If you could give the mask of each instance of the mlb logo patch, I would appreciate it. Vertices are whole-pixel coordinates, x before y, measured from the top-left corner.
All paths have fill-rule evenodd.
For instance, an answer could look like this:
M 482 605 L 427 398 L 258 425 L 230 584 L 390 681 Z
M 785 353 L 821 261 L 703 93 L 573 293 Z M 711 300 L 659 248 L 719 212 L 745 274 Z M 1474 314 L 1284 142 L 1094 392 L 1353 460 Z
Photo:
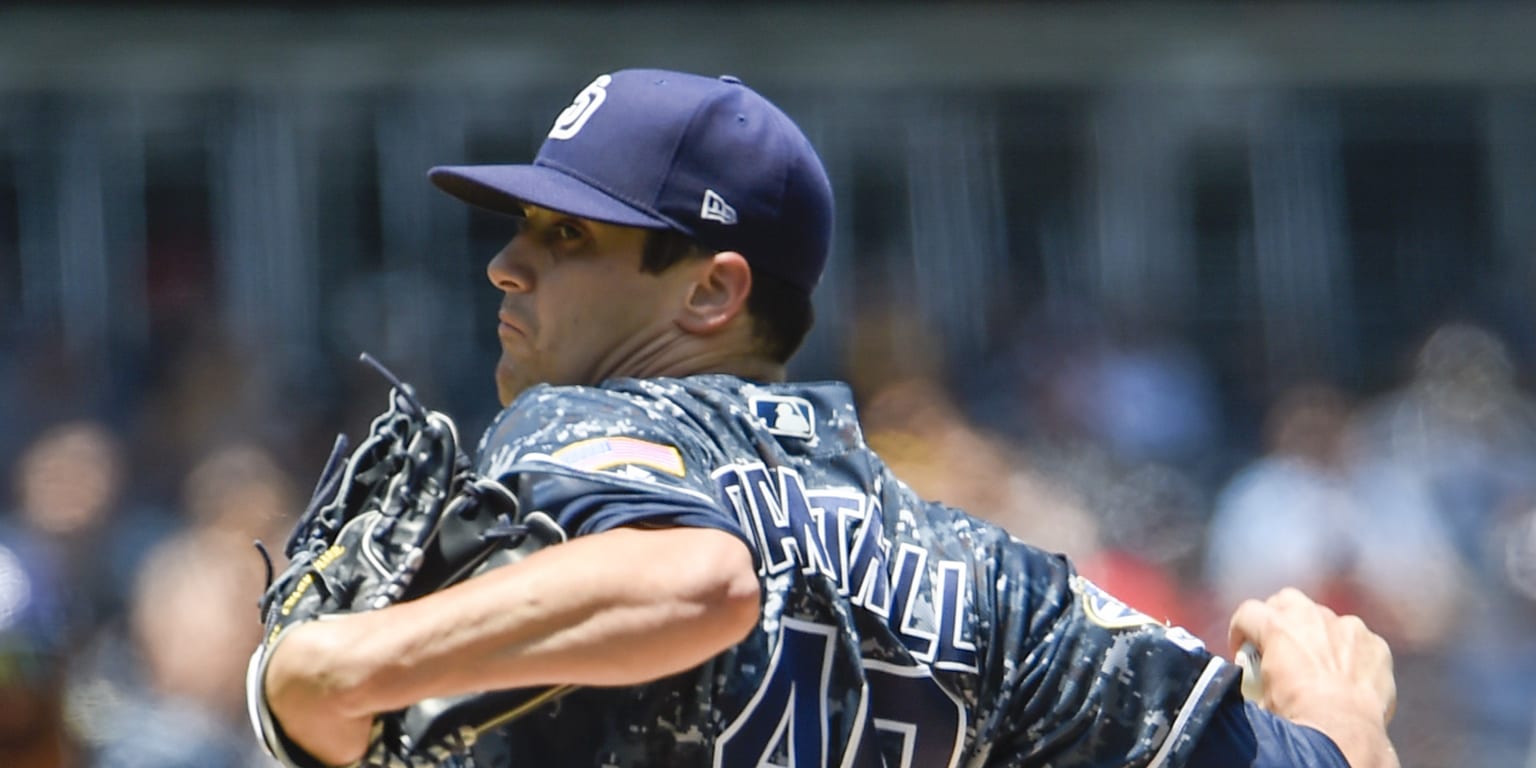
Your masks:
M 815 439 L 815 420 L 814 409 L 810 402 L 802 398 L 785 396 L 760 395 L 751 398 L 750 403 L 754 414 L 771 434 L 808 440 Z

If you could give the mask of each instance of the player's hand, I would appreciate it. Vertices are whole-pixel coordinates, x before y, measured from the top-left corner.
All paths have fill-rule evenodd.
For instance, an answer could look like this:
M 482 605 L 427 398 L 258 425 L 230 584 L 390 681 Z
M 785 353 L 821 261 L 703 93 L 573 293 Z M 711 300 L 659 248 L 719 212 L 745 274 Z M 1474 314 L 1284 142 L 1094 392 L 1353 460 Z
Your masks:
M 345 651 L 336 646 L 331 632 L 339 622 L 311 622 L 289 630 L 289 635 L 273 649 L 264 684 L 269 707 L 289 739 L 317 759 L 331 766 L 351 765 L 363 757 L 369 745 L 373 718 L 371 714 L 349 715 L 338 698 L 339 692 L 345 689 L 345 682 L 336 676 L 337 666 L 329 663 L 335 651 Z
M 1341 616 L 1295 589 L 1287 588 L 1264 601 L 1248 600 L 1236 610 L 1229 628 L 1229 644 L 1234 655 L 1244 642 L 1252 642 L 1261 656 L 1262 706 L 1276 714 L 1316 728 L 1331 736 L 1350 759 L 1352 766 L 1397 765 L 1384 731 L 1395 711 L 1396 691 L 1391 652 L 1386 642 L 1355 616 Z

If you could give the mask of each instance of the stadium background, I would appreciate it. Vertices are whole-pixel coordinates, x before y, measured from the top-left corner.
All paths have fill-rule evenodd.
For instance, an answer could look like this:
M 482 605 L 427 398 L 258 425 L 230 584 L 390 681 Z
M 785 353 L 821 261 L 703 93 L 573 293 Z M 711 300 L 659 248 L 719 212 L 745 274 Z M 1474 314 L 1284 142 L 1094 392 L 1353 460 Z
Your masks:
M 414 7 L 339 3 L 219 10 L 178 3 L 133 10 L 71 5 L 0 6 L 0 461 L 6 469 L 0 559 L 0 635 L 10 655 L 0 685 L 34 692 L 0 716 L 0 757 L 56 692 L 68 730 L 102 764 L 257 765 L 239 721 L 238 665 L 252 640 L 261 569 L 250 538 L 277 540 L 338 430 L 357 434 L 382 403 L 382 383 L 354 358 L 369 350 L 475 434 L 494 412 L 495 294 L 483 281 L 483 264 L 509 234 L 505 222 L 469 211 L 424 182 L 430 165 L 530 158 L 554 114 L 596 73 L 630 65 L 737 74 L 795 115 L 825 157 L 840 207 L 833 262 L 817 298 L 818 326 L 792 373 L 854 382 L 874 441 L 920 489 L 1001 521 L 1033 541 L 1074 554 L 1094 577 L 1220 646 L 1231 600 L 1278 583 L 1296 582 L 1379 625 L 1398 647 L 1403 703 L 1393 731 L 1408 766 L 1536 766 L 1536 413 L 1529 396 L 1536 335 L 1536 7 L 1513 3 L 1225 4 L 845 3 Z

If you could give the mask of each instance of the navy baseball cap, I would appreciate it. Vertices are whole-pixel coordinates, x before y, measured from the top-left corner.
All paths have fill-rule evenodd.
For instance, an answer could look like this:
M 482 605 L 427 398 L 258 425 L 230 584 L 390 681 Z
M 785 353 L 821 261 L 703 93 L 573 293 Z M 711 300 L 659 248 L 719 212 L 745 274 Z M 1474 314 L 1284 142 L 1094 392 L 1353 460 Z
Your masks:
M 712 78 L 672 71 L 635 69 L 598 76 L 556 119 L 532 164 L 448 166 L 432 168 L 428 176 L 437 187 L 466 202 L 499 213 L 516 214 L 525 203 L 597 221 L 642 228 L 676 230 L 709 247 L 740 252 L 756 270 L 773 275 L 810 293 L 820 278 L 830 245 L 833 208 L 830 183 L 819 157 L 799 127 L 777 107 L 733 77 Z

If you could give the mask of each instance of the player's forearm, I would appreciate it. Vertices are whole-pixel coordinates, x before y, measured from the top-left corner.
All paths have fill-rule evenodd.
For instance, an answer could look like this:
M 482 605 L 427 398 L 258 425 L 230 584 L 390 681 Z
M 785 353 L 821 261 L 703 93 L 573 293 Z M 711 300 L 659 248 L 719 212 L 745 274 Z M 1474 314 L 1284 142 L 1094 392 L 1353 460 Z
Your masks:
M 1390 705 L 1385 711 L 1381 696 L 1369 684 L 1343 675 L 1335 675 L 1307 686 L 1294 686 L 1270 691 L 1266 704 L 1272 711 L 1293 722 L 1311 727 L 1325 734 L 1343 754 L 1351 768 L 1399 768 L 1399 761 L 1388 736 L 1387 725 L 1390 718 Z
M 1327 735 L 1345 756 L 1351 768 L 1400 768 L 1400 763 L 1388 736 L 1385 723 L 1378 717 L 1349 710 L 1336 710 L 1313 715 L 1304 715 L 1293 718 L 1296 722 L 1311 726 Z
M 719 531 L 688 529 L 646 531 L 622 529 L 574 540 L 436 594 L 353 619 L 337 629 L 354 671 L 343 677 L 355 683 L 341 697 L 353 711 L 383 712 L 430 697 L 493 689 L 561 684 L 624 685 L 646 682 L 695 666 L 743 638 L 757 622 L 759 595 L 750 555 L 741 542 Z

